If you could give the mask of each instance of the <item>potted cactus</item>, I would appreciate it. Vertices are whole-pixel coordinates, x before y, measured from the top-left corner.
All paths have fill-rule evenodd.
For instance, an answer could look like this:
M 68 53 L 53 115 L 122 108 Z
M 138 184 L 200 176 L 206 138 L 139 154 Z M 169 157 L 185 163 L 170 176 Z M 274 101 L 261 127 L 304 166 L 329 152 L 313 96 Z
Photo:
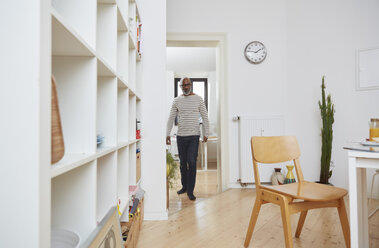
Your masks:
M 330 169 L 332 150 L 333 132 L 334 114 L 335 112 L 334 105 L 332 102 L 330 93 L 326 98 L 325 95 L 325 85 L 324 80 L 325 76 L 322 76 L 322 82 L 321 89 L 322 97 L 321 101 L 318 102 L 321 114 L 322 123 L 321 134 L 322 139 L 321 156 L 321 160 L 320 181 L 318 182 L 325 184 L 329 184 L 329 179 L 332 175 L 332 170 Z

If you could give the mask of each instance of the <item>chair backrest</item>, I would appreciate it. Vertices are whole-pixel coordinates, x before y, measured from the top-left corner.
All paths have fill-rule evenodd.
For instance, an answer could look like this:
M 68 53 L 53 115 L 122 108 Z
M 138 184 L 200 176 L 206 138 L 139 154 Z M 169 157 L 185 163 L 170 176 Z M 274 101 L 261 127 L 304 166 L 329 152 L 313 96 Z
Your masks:
M 300 151 L 296 137 L 292 136 L 274 136 L 270 137 L 258 136 L 254 136 L 251 138 L 251 142 L 253 158 L 258 162 L 263 163 L 278 163 L 292 160 L 296 159 L 300 157 Z
M 304 181 L 298 158 L 300 157 L 300 149 L 297 140 L 295 136 L 274 136 L 270 137 L 260 136 L 253 136 L 251 139 L 251 145 L 253 161 L 255 179 L 255 183 L 259 185 L 260 183 L 258 168 L 257 162 L 264 164 L 279 163 L 293 160 L 295 167 L 297 176 L 299 181 Z

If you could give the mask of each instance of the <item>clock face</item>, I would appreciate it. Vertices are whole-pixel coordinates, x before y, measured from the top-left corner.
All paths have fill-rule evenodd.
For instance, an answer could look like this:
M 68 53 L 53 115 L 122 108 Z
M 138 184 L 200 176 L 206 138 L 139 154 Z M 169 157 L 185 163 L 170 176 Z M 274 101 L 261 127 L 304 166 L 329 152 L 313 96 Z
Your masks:
M 244 53 L 246 58 L 250 63 L 257 64 L 261 63 L 266 57 L 267 53 L 267 50 L 264 44 L 258 41 L 252 41 L 254 42 L 250 42 L 246 47 Z

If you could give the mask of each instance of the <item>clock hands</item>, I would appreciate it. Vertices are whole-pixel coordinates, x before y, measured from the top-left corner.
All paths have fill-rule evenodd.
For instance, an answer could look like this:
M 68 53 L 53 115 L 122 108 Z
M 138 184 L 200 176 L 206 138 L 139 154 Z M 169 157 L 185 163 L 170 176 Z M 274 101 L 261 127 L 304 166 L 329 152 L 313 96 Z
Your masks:
M 252 52 L 257 53 L 264 48 L 261 48 L 256 51 L 251 50 L 247 52 Z

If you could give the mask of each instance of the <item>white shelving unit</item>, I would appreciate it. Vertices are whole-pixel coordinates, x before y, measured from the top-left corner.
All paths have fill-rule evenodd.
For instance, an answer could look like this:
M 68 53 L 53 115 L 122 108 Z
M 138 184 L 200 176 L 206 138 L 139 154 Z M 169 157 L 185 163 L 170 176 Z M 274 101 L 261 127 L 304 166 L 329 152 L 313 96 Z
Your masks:
M 136 138 L 136 119 L 141 116 L 141 97 L 138 67 L 142 56 L 137 50 L 137 23 L 141 23 L 136 1 L 120 0 L 52 0 L 51 16 L 52 26 L 52 73 L 56 79 L 59 104 L 65 147 L 65 155 L 60 161 L 51 166 L 51 214 L 51 228 L 64 228 L 77 232 L 84 242 L 111 207 L 118 204 L 127 221 L 129 200 L 129 185 L 136 185 L 136 150 L 139 142 Z M 97 147 L 96 138 L 97 134 L 105 137 L 103 143 Z

